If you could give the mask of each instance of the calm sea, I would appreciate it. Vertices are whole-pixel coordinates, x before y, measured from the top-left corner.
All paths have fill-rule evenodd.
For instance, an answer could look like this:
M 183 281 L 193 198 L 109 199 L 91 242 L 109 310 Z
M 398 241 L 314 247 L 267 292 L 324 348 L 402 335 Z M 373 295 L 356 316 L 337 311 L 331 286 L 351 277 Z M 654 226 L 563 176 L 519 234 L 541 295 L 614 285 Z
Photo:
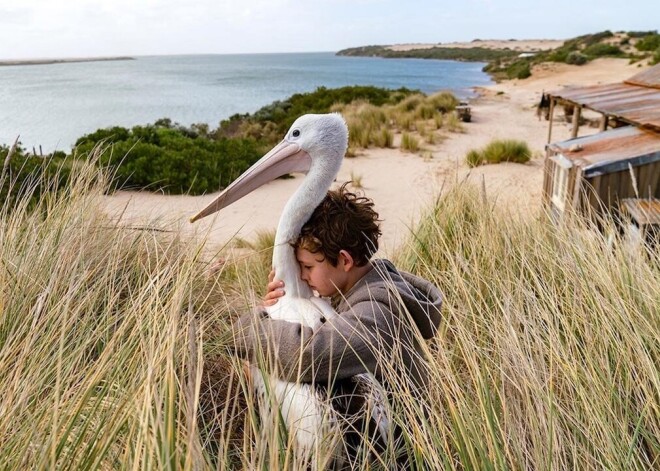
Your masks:
M 117 125 L 126 127 L 153 122 L 167 116 L 180 124 L 205 123 L 217 128 L 219 121 L 237 113 L 253 112 L 261 107 L 299 92 L 312 91 L 320 86 L 371 85 L 390 88 L 408 87 L 430 93 L 447 88 L 463 96 L 470 94 L 470 87 L 488 84 L 491 79 L 481 71 L 483 64 L 431 60 L 340 57 L 330 53 L 297 53 L 293 54 L 205 55 L 137 57 L 136 60 L 0 67 L 0 144 L 11 144 L 19 133 L 22 144 L 28 148 L 41 145 L 44 153 L 56 150 L 69 150 L 78 137 L 97 129 Z

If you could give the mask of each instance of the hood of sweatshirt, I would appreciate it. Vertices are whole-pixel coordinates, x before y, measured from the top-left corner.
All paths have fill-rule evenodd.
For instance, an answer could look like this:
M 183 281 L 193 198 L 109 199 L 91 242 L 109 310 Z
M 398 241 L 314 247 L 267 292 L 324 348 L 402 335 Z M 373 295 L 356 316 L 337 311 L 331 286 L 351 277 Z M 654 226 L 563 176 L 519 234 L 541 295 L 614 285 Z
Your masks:
M 400 271 L 387 259 L 377 259 L 372 262 L 373 269 L 361 279 L 346 293 L 338 299 L 333 297 L 333 305 L 340 306 L 348 301 L 352 304 L 370 300 L 376 300 L 388 303 L 395 299 L 400 299 L 424 339 L 433 338 L 437 332 L 441 317 L 442 295 L 439 289 L 429 281 L 406 272 Z

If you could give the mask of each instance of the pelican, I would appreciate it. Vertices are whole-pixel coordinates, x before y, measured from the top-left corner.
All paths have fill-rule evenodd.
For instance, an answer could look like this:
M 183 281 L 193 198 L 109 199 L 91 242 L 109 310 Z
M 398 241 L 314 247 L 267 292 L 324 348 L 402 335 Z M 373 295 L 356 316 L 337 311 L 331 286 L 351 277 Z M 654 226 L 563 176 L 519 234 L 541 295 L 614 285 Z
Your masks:
M 265 309 L 271 318 L 298 323 L 316 330 L 321 324 L 321 317 L 329 318 L 336 313 L 326 301 L 316 296 L 306 282 L 302 281 L 299 267 L 292 244 L 298 237 L 302 227 L 325 196 L 340 168 L 348 143 L 348 131 L 344 119 L 337 113 L 318 115 L 309 114 L 299 117 L 293 124 L 282 141 L 233 182 L 205 208 L 192 218 L 192 222 L 209 215 L 231 204 L 269 181 L 289 173 L 300 172 L 308 173 L 284 207 L 277 227 L 272 265 L 278 277 L 284 281 L 287 293 L 274 305 Z M 317 448 L 333 421 L 321 403 L 322 399 L 312 385 L 286 382 L 275 378 L 270 378 L 253 367 L 252 375 L 258 395 L 262 396 L 268 390 L 274 392 L 290 434 L 294 434 L 299 451 L 307 455 Z

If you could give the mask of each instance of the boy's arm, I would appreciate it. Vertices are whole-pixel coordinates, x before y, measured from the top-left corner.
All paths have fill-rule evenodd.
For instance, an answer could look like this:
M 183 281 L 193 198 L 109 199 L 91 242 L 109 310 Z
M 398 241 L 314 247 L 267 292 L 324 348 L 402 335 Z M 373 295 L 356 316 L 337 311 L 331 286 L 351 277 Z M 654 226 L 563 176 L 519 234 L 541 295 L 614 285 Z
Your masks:
M 328 321 L 314 332 L 309 328 L 296 323 L 271 319 L 262 314 L 257 316 L 250 314 L 243 316 L 235 326 L 235 340 L 236 350 L 239 355 L 251 359 L 260 358 L 267 359 L 269 370 L 283 379 L 290 381 L 311 382 L 328 382 L 351 377 L 357 374 L 377 371 L 380 355 L 388 355 L 393 345 L 393 330 L 397 324 L 396 318 L 386 305 L 374 301 L 357 303 L 350 311 L 341 313 Z

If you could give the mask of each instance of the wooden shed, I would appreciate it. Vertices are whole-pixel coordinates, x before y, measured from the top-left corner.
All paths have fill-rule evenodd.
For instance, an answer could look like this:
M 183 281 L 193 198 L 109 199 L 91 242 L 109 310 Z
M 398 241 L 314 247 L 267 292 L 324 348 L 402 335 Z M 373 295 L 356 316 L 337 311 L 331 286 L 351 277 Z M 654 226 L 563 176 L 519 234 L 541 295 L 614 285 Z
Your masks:
M 620 201 L 626 198 L 660 198 L 660 134 L 633 126 L 627 126 L 606 131 L 593 135 L 546 145 L 543 194 L 544 202 L 557 218 L 570 210 L 582 213 L 591 212 L 597 215 L 605 211 L 618 212 Z
M 548 141 L 550 142 L 552 129 L 552 113 L 557 104 L 574 107 L 572 140 L 547 144 L 543 190 L 544 202 L 555 216 L 559 217 L 569 211 L 599 215 L 604 211 L 618 213 L 621 209 L 621 201 L 626 198 L 647 199 L 660 198 L 660 64 L 637 74 L 621 83 L 569 88 L 548 94 L 550 108 Z M 585 137 L 578 137 L 581 109 L 588 109 L 602 114 L 600 133 Z

